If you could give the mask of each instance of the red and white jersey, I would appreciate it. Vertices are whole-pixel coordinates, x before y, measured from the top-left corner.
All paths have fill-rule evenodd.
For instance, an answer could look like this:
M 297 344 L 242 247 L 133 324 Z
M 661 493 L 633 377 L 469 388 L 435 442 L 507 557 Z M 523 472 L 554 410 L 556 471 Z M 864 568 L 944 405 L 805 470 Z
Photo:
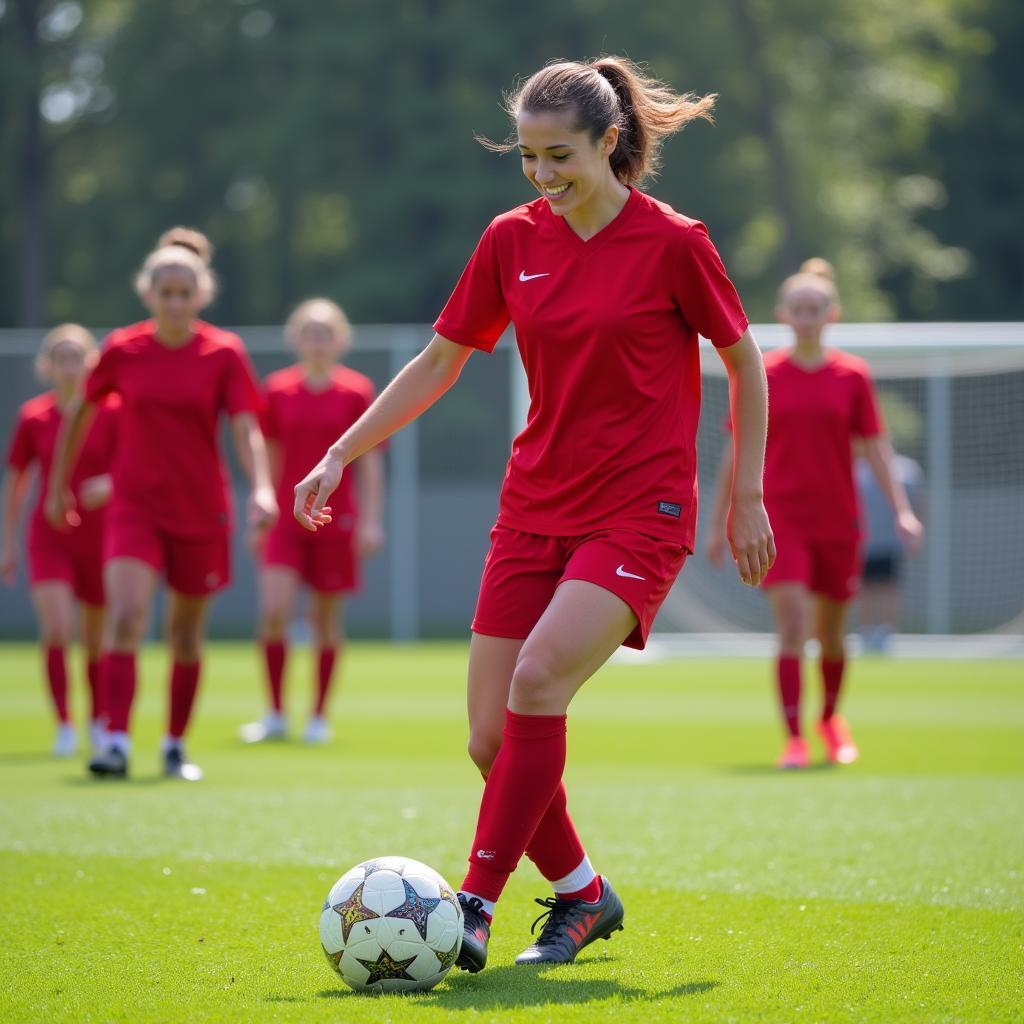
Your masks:
M 860 534 L 858 499 L 854 479 L 852 444 L 855 438 L 873 437 L 884 431 L 869 369 L 864 360 L 838 350 L 826 349 L 824 363 L 810 369 L 799 366 L 788 349 L 775 349 L 764 356 L 768 382 L 769 412 L 764 487 L 766 509 L 771 520 L 782 520 L 799 529 L 805 537 L 825 540 L 855 538 Z
M 320 460 L 326 451 L 367 409 L 375 397 L 375 388 L 369 378 L 347 367 L 337 366 L 332 369 L 330 380 L 325 388 L 313 390 L 307 383 L 304 367 L 297 365 L 273 373 L 266 379 L 263 424 L 266 438 L 279 446 L 280 460 L 276 483 L 278 502 L 283 512 L 277 528 L 306 532 L 287 511 L 294 505 L 294 487 Z M 333 521 L 325 530 L 351 529 L 358 511 L 354 469 L 344 472 L 338 488 L 330 497 Z
M 749 322 L 704 225 L 633 189 L 616 219 L 584 242 L 543 198 L 498 216 L 486 229 L 454 292 L 434 326 L 443 338 L 490 352 L 511 320 L 529 383 L 530 405 L 526 426 L 514 442 L 500 501 L 499 523 L 516 530 L 555 536 L 583 535 L 605 527 L 627 528 L 693 548 L 697 501 L 695 441 L 700 407 L 699 333 L 722 348 L 738 341 Z
M 43 509 L 58 433 L 63 417 L 53 392 L 46 392 L 27 401 L 20 408 L 7 459 L 8 466 L 22 471 L 34 463 L 38 468 L 39 480 L 33 519 L 38 527 L 46 523 Z M 100 404 L 82 444 L 70 481 L 70 489 L 75 496 L 82 521 L 80 530 L 85 533 L 94 523 L 99 524 L 103 517 L 104 508 L 88 510 L 79 501 L 79 489 L 83 481 L 109 473 L 114 459 L 119 431 L 120 400 L 111 397 Z
M 99 361 L 86 380 L 86 399 L 95 402 L 112 393 L 121 395 L 123 406 L 117 454 L 113 468 L 114 494 L 111 509 L 121 515 L 141 517 L 173 535 L 199 537 L 216 535 L 230 528 L 230 505 L 226 470 L 220 452 L 218 422 L 221 413 L 259 412 L 259 389 L 239 336 L 199 321 L 191 340 L 173 349 L 156 340 L 154 321 L 146 321 L 114 331 L 106 341 Z

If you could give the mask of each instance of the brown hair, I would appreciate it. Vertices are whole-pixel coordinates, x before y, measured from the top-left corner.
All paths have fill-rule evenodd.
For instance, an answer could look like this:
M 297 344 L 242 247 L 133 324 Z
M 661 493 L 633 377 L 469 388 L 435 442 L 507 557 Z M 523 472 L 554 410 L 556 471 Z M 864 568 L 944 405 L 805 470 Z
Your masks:
M 176 226 L 167 230 L 158 238 L 157 245 L 158 249 L 170 246 L 180 246 L 193 252 L 209 267 L 212 261 L 213 251 L 213 245 L 205 234 L 197 229 L 183 226 Z
M 315 297 L 303 301 L 293 310 L 285 324 L 285 334 L 289 341 L 294 344 L 303 326 L 312 319 L 325 322 L 330 326 L 341 345 L 342 353 L 350 348 L 352 331 L 350 321 L 339 305 L 331 300 L 323 297 Z
M 716 95 L 677 94 L 669 86 L 646 74 L 642 68 L 625 58 L 606 56 L 592 62 L 552 61 L 503 97 L 503 107 L 515 124 L 521 112 L 571 111 L 577 131 L 587 130 L 595 143 L 613 124 L 619 127 L 619 139 L 609 158 L 612 170 L 624 184 L 635 185 L 656 174 L 660 163 L 660 148 L 664 139 L 695 119 L 711 121 Z M 476 139 L 489 150 L 502 153 L 512 151 L 518 145 L 513 136 L 499 144 L 477 134 Z
M 134 282 L 136 292 L 141 300 L 153 288 L 156 278 L 160 271 L 171 268 L 187 270 L 192 275 L 204 307 L 211 302 L 216 292 L 216 285 L 213 275 L 208 266 L 196 252 L 189 247 L 177 244 L 157 248 L 149 255 L 137 275 Z
M 54 349 L 59 345 L 69 341 L 81 348 L 85 355 L 87 366 L 95 361 L 98 349 L 94 335 L 83 326 L 73 323 L 65 323 L 53 328 L 44 336 L 35 362 L 36 376 L 45 381 L 49 381 L 49 365 Z
M 829 306 L 839 305 L 839 296 L 835 281 L 835 272 L 831 263 L 823 258 L 815 257 L 804 261 L 797 272 L 784 280 L 778 291 L 778 303 L 783 306 L 791 293 L 799 288 L 809 288 L 818 292 L 825 298 Z

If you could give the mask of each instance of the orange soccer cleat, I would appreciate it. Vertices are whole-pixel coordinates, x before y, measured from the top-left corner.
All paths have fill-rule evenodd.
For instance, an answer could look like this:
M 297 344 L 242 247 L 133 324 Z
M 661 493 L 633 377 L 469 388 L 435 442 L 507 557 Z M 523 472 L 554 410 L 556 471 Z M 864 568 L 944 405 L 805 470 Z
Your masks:
M 852 739 L 848 727 L 843 719 L 838 714 L 818 722 L 817 730 L 825 745 L 827 758 L 829 762 L 837 764 L 851 764 L 859 758 L 859 751 Z
M 807 740 L 800 736 L 790 736 L 787 741 L 785 749 L 777 762 L 777 767 L 781 769 L 802 769 L 808 767 L 810 758 Z

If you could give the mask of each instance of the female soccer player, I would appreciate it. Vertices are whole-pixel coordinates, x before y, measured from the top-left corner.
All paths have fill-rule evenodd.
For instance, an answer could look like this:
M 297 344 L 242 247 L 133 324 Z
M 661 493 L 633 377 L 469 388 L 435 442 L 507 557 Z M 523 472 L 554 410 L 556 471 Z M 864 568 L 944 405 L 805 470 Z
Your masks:
M 357 463 L 358 493 L 347 475 L 333 498 L 333 522 L 316 537 L 289 517 L 280 519 L 268 534 L 256 533 L 251 541 L 263 560 L 260 570 L 261 633 L 271 705 L 263 720 L 242 727 L 242 736 L 248 743 L 284 737 L 287 731 L 282 702 L 287 626 L 291 620 L 299 588 L 304 584 L 311 592 L 310 622 L 317 654 L 317 673 L 313 711 L 302 738 L 309 743 L 324 743 L 329 737 L 325 711 L 338 651 L 344 639 L 339 620 L 344 594 L 358 589 L 358 559 L 377 553 L 384 539 L 381 523 L 382 473 L 380 453 L 370 451 Z M 338 362 L 351 346 L 351 327 L 343 311 L 329 299 L 315 298 L 298 305 L 286 324 L 286 335 L 300 359 L 298 364 L 272 374 L 266 381 L 263 424 L 279 504 L 291 504 L 295 485 L 325 449 L 367 410 L 375 395 L 371 380 Z
M 764 484 L 765 498 L 780 556 L 762 584 L 767 589 L 779 637 L 777 672 L 779 697 L 788 736 L 778 767 L 803 768 L 809 764 L 809 751 L 800 726 L 801 658 L 811 628 L 820 644 L 824 697 L 818 728 L 830 762 L 851 763 L 859 755 L 845 721 L 835 712 L 845 671 L 845 625 L 848 605 L 858 586 L 861 570 L 859 512 L 853 473 L 854 445 L 860 447 L 894 512 L 897 530 L 908 547 L 916 547 L 923 532 L 894 469 L 892 448 L 884 434 L 869 368 L 862 360 L 823 344 L 823 330 L 841 314 L 832 269 L 826 260 L 810 259 L 781 285 L 776 316 L 793 330 L 793 347 L 774 350 L 765 356 L 770 402 Z M 731 449 L 725 448 L 707 552 L 714 562 L 722 560 L 726 535 L 725 518 L 732 467 Z
M 62 428 L 52 471 L 46 509 L 50 522 L 59 525 L 76 517 L 74 498 L 66 486 L 78 443 L 98 404 L 108 394 L 120 394 L 123 408 L 105 547 L 105 577 L 110 619 L 103 663 L 109 704 L 110 745 L 89 766 L 94 775 L 125 776 L 128 767 L 130 714 L 136 688 L 136 653 L 145 630 L 158 577 L 164 573 L 170 593 L 166 630 L 172 657 L 169 725 L 162 749 L 165 774 L 191 781 L 201 778 L 200 770 L 186 758 L 182 743 L 197 691 L 205 618 L 210 596 L 228 582 L 230 514 L 226 472 L 219 453 L 218 420 L 221 411 L 229 415 L 240 460 L 253 479 L 248 515 L 252 524 L 274 520 L 277 508 L 257 416 L 258 390 L 239 338 L 198 319 L 199 313 L 212 300 L 214 285 L 208 266 L 189 248 L 176 244 L 156 249 L 146 260 L 136 280 L 136 290 L 153 318 L 113 332 L 86 382 L 84 398 Z
M 65 650 L 73 635 L 77 600 L 79 635 L 87 656 L 86 670 L 91 699 L 90 738 L 95 753 L 105 741 L 105 710 L 99 663 L 104 613 L 102 554 L 105 507 L 111 495 L 110 469 L 116 444 L 118 405 L 116 398 L 102 403 L 86 436 L 70 486 L 82 510 L 77 527 L 56 531 L 42 514 L 45 491 L 61 419 L 81 391 L 86 374 L 96 360 L 97 346 L 91 333 L 77 324 L 63 324 L 46 334 L 37 361 L 37 373 L 52 389 L 26 402 L 20 410 L 9 452 L 2 499 L 3 537 L 0 547 L 0 575 L 10 586 L 15 582 L 17 563 L 15 548 L 17 526 L 34 470 L 39 474 L 38 496 L 28 529 L 27 548 L 31 591 L 45 655 L 46 674 L 59 725 L 53 753 L 68 757 L 78 749 L 68 704 L 68 688 Z
M 621 644 L 641 649 L 660 605 L 693 547 L 696 509 L 695 437 L 700 401 L 699 333 L 711 339 L 728 369 L 734 410 L 736 457 L 730 536 L 741 579 L 757 586 L 775 553 L 761 494 L 767 395 L 762 362 L 737 295 L 704 226 L 634 188 L 655 169 L 660 141 L 697 117 L 709 119 L 714 97 L 679 96 L 622 58 L 604 58 L 593 63 L 558 62 L 536 72 L 508 100 L 516 141 L 490 148 L 519 151 L 524 174 L 541 197 L 497 217 L 487 228 L 435 327 L 436 335 L 296 488 L 295 515 L 311 530 L 331 521 L 326 503 L 347 465 L 424 411 L 452 386 L 473 350 L 491 351 L 511 320 L 529 381 L 531 400 L 526 429 L 514 440 L 473 624 L 469 670 L 470 756 L 487 777 L 468 872 L 460 894 L 466 924 L 459 965 L 474 972 L 484 968 L 493 908 L 524 851 L 554 887 L 541 936 L 517 959 L 517 963 L 571 962 L 584 946 L 622 927 L 623 906 L 608 881 L 595 873 L 569 817 L 562 778 L 566 747 L 566 710 L 574 694 Z

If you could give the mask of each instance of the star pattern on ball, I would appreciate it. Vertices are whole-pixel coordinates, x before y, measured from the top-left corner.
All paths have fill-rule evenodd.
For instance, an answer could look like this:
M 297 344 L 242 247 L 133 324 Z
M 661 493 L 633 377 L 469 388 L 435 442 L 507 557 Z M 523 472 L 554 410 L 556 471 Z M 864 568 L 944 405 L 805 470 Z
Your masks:
M 441 902 L 440 898 L 423 898 L 407 880 L 402 878 L 405 891 L 405 902 L 393 910 L 386 913 L 384 917 L 407 919 L 414 924 L 422 939 L 426 940 L 428 918 L 430 914 Z
M 460 905 L 459 905 L 456 893 L 445 885 L 440 885 L 440 897 L 441 901 L 451 904 L 457 911 L 460 911 Z
M 353 926 L 364 921 L 379 918 L 380 915 L 371 910 L 364 905 L 362 898 L 364 883 L 360 883 L 347 900 L 336 905 L 332 908 L 341 918 L 344 941 L 348 943 L 350 933 Z
M 344 950 L 340 950 L 334 953 L 331 953 L 327 951 L 326 947 L 322 947 L 326 957 L 334 966 L 336 970 L 340 970 L 340 963 Z
M 440 964 L 441 970 L 448 970 L 453 964 L 457 958 L 459 947 L 459 938 L 457 937 L 450 950 L 443 952 L 438 950 L 434 950 L 436 956 Z
M 382 950 L 376 961 L 366 960 L 355 958 L 369 971 L 369 976 L 365 984 L 369 986 L 383 980 L 415 980 L 407 972 L 407 968 L 416 960 L 416 956 L 403 960 L 394 960 L 386 950 Z

